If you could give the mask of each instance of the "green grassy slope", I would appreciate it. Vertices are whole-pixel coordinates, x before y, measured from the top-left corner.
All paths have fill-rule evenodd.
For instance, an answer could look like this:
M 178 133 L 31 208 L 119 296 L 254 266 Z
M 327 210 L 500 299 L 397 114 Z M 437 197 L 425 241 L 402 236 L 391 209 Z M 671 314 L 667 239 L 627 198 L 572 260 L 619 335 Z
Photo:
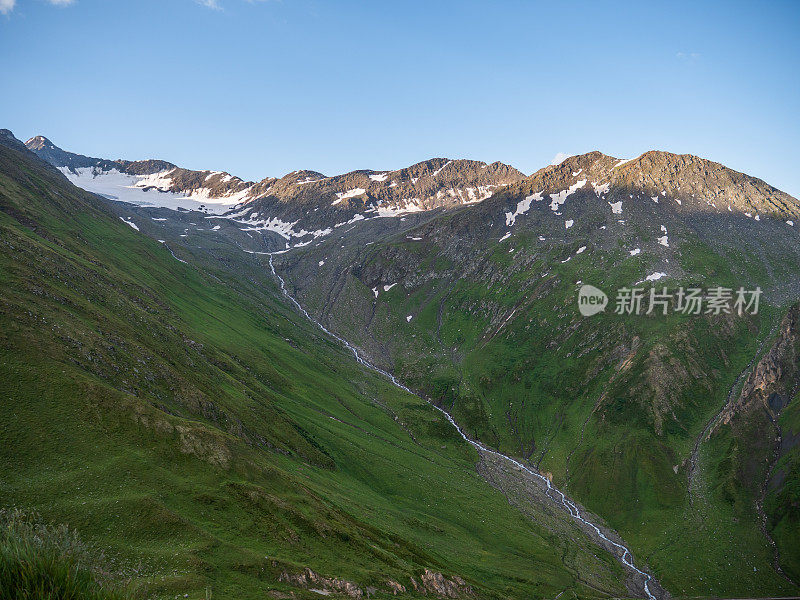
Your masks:
M 779 423 L 782 433 L 781 456 L 774 470 L 776 479 L 768 488 L 765 503 L 765 510 L 770 520 L 769 525 L 772 536 L 781 552 L 781 566 L 790 578 L 796 582 L 800 580 L 800 514 L 800 403 L 796 396 L 780 416 Z
M 542 243 L 538 235 L 552 236 L 552 229 L 532 225 L 504 241 L 478 241 L 462 259 L 458 244 L 477 236 L 469 229 L 477 223 L 465 211 L 437 218 L 434 223 L 366 248 L 339 248 L 331 242 L 282 258 L 282 267 L 312 313 L 323 315 L 335 329 L 385 362 L 408 383 L 448 409 L 469 433 L 508 453 L 527 458 L 622 534 L 672 594 L 692 596 L 767 596 L 798 592 L 771 568 L 772 552 L 758 525 L 753 508 L 744 508 L 716 488 L 722 477 L 718 467 L 730 451 L 716 439 L 702 462 L 711 492 L 695 503 L 687 493 L 689 459 L 696 437 L 725 403 L 728 391 L 786 309 L 764 302 L 758 316 L 619 316 L 610 311 L 586 320 L 578 314 L 576 300 L 581 281 L 608 291 L 631 285 L 655 270 L 646 254 L 631 256 L 632 241 L 608 242 L 606 233 L 598 231 L 570 244 Z M 661 280 L 658 286 L 769 286 L 772 282 L 762 260 L 793 273 L 798 267 L 781 263 L 781 246 L 751 253 L 749 248 L 730 249 L 727 255 L 689 230 L 680 230 L 680 279 Z M 375 297 L 369 283 L 378 273 L 397 285 Z M 627 235 L 635 240 L 636 221 L 630 222 Z M 316 259 L 335 256 L 320 269 Z
M 281 578 L 308 567 L 325 576 L 345 579 L 387 595 L 389 578 L 407 586 L 426 569 L 464 578 L 480 597 L 593 597 L 600 590 L 624 595 L 623 571 L 617 562 L 575 534 L 564 540 L 552 534 L 546 521 L 532 522 L 517 511 L 475 472 L 476 455 L 431 407 L 359 367 L 345 352 L 287 307 L 257 259 L 246 254 L 223 278 L 176 260 L 166 247 L 135 232 L 106 209 L 101 201 L 78 191 L 28 157 L 0 146 L 0 420 L 4 424 L 0 456 L 0 505 L 35 509 L 54 523 L 67 523 L 92 542 L 105 547 L 119 576 L 135 580 L 156 596 L 263 598 L 266 591 L 295 589 Z

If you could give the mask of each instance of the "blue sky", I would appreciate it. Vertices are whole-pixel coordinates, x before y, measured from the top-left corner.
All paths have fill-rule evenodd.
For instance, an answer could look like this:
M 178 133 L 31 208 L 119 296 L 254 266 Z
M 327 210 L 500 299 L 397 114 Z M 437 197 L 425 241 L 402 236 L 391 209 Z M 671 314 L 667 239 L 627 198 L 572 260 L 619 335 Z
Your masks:
M 107 158 L 163 158 L 190 168 L 226 170 L 251 180 L 305 168 L 333 174 L 360 168 L 394 169 L 434 156 L 507 161 L 528 174 L 551 162 L 557 153 L 575 154 L 596 149 L 626 159 L 653 148 L 700 155 L 757 176 L 800 198 L 800 81 L 800 2 L 652 2 L 631 4 L 598 2 L 417 2 L 278 0 L 0 0 L 0 124 L 23 139 L 42 133 L 65 149 Z

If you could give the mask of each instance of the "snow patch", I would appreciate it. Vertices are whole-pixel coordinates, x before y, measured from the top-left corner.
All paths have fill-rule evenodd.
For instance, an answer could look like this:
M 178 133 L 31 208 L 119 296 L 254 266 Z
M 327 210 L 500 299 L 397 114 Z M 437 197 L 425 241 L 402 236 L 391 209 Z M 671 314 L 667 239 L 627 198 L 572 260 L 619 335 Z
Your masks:
M 129 220 L 127 220 L 123 217 L 119 218 L 125 223 L 130 226 L 137 231 L 139 231 L 139 227 L 133 222 Z
M 173 181 L 168 176 L 174 169 L 147 175 L 130 175 L 115 169 L 105 171 L 94 167 L 87 167 L 71 170 L 65 166 L 58 169 L 76 186 L 111 200 L 126 202 L 142 206 L 168 208 L 174 210 L 197 210 L 212 214 L 222 214 L 241 202 L 250 198 L 249 193 L 251 188 L 246 188 L 237 193 L 226 196 L 211 196 L 211 192 L 206 188 L 200 188 L 186 192 L 169 191 Z
M 592 182 L 592 186 L 597 196 L 598 197 L 609 192 L 610 186 L 609 182 L 603 184 L 599 184 Z
M 343 200 L 359 196 L 365 193 L 367 191 L 363 188 L 354 188 L 344 192 L 340 192 L 336 194 L 337 199 L 332 202 L 331 205 L 336 205 L 342 202 Z
M 142 176 L 140 176 L 135 184 L 136 187 L 147 188 L 155 188 L 161 191 L 169 191 L 172 186 L 172 178 L 168 177 L 175 169 L 175 168 Z
M 424 210 L 420 205 L 420 199 L 416 198 L 402 199 L 396 206 L 386 207 L 378 206 L 378 217 L 395 217 L 410 213 L 420 212 Z
M 522 201 L 518 202 L 514 213 L 508 212 L 505 213 L 506 219 L 506 226 L 513 226 L 517 217 L 528 212 L 533 201 L 538 201 L 542 200 L 542 192 L 538 192 L 525 197 Z
M 584 179 L 577 182 L 568 188 L 568 190 L 564 190 L 555 194 L 550 194 L 551 202 L 550 207 L 554 212 L 558 211 L 560 206 L 563 205 L 567 198 L 577 190 L 581 188 L 586 184 L 587 180 Z
M 335 224 L 333 228 L 338 228 L 344 226 L 363 220 L 366 218 L 363 214 L 355 214 L 352 218 L 347 221 Z

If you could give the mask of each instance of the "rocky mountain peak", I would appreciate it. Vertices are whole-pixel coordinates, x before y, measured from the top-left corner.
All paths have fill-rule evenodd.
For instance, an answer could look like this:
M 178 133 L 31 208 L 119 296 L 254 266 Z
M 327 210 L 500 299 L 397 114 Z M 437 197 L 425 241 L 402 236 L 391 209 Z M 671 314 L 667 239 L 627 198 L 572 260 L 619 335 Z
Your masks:
M 322 173 L 311 170 L 299 170 L 287 174 L 281 178 L 281 181 L 286 181 L 287 183 L 302 184 L 310 183 L 326 179 L 326 176 Z
M 29 139 L 25 144 L 27 148 L 33 151 L 38 150 L 42 150 L 46 148 L 53 149 L 58 149 L 49 139 L 41 135 L 37 135 Z
M 657 204 L 660 199 L 670 199 L 668 205 L 677 212 L 698 211 L 706 213 L 737 213 L 756 219 L 767 216 L 783 220 L 796 220 L 800 214 L 800 203 L 794 198 L 757 178 L 738 172 L 719 163 L 691 155 L 652 150 L 632 159 L 619 159 L 596 151 L 570 157 L 558 164 L 545 167 L 504 191 L 503 196 L 511 200 L 539 194 L 546 198 L 553 194 L 565 193 L 569 195 L 576 193 L 575 200 L 579 201 L 583 193 L 591 193 L 612 203 L 633 201 Z
M 27 149 L 33 152 L 38 156 L 56 168 L 65 168 L 73 171 L 80 168 L 88 168 L 92 167 L 107 170 L 111 168 L 111 161 L 87 156 L 66 151 L 57 146 L 45 136 L 37 135 L 27 141 L 25 145 Z
M 759 179 L 734 170 L 716 162 L 688 154 L 677 154 L 652 150 L 618 167 L 613 174 L 611 181 L 613 187 L 640 192 L 650 197 L 672 197 L 683 210 L 741 213 L 751 217 L 768 216 L 781 219 L 792 219 L 800 215 L 800 204 L 796 199 Z

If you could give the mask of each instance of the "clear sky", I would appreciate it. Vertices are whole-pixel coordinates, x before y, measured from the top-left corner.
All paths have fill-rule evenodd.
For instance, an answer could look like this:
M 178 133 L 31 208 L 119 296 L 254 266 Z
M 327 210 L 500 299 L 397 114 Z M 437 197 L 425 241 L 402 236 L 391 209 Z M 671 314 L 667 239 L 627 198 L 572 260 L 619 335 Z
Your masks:
M 65 149 L 107 158 L 163 158 L 189 168 L 225 170 L 252 180 L 300 169 L 314 169 L 329 175 L 360 168 L 394 169 L 434 156 L 508 162 L 528 174 L 551 162 L 558 153 L 573 154 L 597 150 L 625 159 L 652 148 L 697 154 L 757 176 L 800 198 L 800 2 L 590 2 L 482 1 L 157 0 L 0 0 L 0 124 L 24 139 L 41 132 Z

